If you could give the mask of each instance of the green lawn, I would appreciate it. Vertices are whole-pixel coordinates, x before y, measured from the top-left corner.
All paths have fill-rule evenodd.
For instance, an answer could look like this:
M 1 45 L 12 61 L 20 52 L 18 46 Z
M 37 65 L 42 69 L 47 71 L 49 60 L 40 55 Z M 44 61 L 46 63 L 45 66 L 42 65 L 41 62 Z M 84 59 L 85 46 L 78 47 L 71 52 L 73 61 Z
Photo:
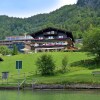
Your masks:
M 47 84 L 56 83 L 74 83 L 72 82 L 77 83 L 100 83 L 100 79 L 99 76 L 94 76 L 90 73 L 94 70 L 91 70 L 85 67 L 79 66 L 81 65 L 74 67 L 70 67 L 70 64 L 74 62 L 76 62 L 82 60 L 91 59 L 91 57 L 88 57 L 86 53 L 78 52 L 48 52 L 49 55 L 50 53 L 53 57 L 57 67 L 56 66 L 56 71 L 61 69 L 61 62 L 62 58 L 66 55 L 68 56 L 68 69 L 69 71 L 64 74 L 58 73 L 54 76 L 46 77 L 41 77 L 40 75 L 36 75 L 36 72 L 37 68 L 35 64 L 36 61 L 39 56 L 43 54 L 43 53 L 24 54 L 20 54 L 15 56 L 3 56 L 1 57 L 5 60 L 2 62 L 0 62 L 0 77 L 1 75 L 1 73 L 5 71 L 9 71 L 9 77 L 8 82 L 17 82 L 18 72 L 15 67 L 16 65 L 16 60 L 22 60 L 23 62 L 23 67 L 20 71 L 20 76 L 21 82 L 24 78 L 25 75 L 26 77 L 26 82 L 30 82 L 29 83 L 33 81 L 33 80 L 37 82 L 38 83 L 49 83 Z M 96 70 L 100 70 L 99 68 L 97 69 L 93 69 Z M 0 78 L 0 82 L 2 82 L 1 79 L 1 77 Z M 5 80 L 4 82 L 6 82 Z

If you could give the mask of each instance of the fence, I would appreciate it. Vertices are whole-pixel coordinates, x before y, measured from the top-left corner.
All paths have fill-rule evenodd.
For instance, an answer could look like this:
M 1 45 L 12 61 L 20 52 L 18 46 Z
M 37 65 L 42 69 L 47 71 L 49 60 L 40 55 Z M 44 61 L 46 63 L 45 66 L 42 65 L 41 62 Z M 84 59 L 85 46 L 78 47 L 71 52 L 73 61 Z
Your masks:
M 10 74 L 10 72 L 7 79 L 2 79 L 2 75 L 0 75 L 0 85 L 6 85 L 17 86 L 19 82 L 20 84 L 20 85 L 24 83 L 31 84 L 32 84 L 33 80 L 33 78 L 34 72 L 32 70 L 31 72 L 21 73 L 19 75 L 17 74 Z M 27 81 L 26 82 L 26 80 L 27 80 Z M 24 81 L 24 82 L 23 83 L 23 81 Z

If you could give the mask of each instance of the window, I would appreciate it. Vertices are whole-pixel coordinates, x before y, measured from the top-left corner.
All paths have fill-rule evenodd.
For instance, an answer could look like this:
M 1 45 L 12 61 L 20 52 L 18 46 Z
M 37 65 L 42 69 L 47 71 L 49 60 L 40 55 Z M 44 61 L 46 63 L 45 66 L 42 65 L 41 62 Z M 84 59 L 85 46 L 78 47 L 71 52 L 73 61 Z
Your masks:
M 51 31 L 51 34 L 55 34 L 55 32 L 53 31 Z
M 39 46 L 39 44 L 35 43 L 34 45 L 35 47 Z
M 53 36 L 49 36 L 48 39 L 54 39 L 54 37 Z
M 43 37 L 39 37 L 40 40 L 44 38 Z
M 59 36 L 59 38 L 63 38 L 63 36 Z
M 47 34 L 52 34 L 49 32 L 47 32 Z

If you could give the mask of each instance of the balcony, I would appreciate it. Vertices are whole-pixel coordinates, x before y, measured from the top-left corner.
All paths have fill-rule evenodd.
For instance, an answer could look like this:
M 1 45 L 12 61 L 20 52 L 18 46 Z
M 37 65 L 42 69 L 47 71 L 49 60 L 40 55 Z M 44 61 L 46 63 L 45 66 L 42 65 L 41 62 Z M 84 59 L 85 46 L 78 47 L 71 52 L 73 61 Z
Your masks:
M 45 45 L 47 46 L 38 46 L 34 48 L 48 48 L 61 47 L 66 47 L 66 45 L 51 45 L 53 46 L 49 45 Z
M 34 43 L 43 42 L 50 42 L 61 41 L 65 41 L 70 39 L 68 38 L 63 38 L 51 39 L 46 38 L 44 39 L 35 39 L 30 41 Z
M 42 44 L 35 43 L 35 44 L 30 45 L 36 48 L 46 48 L 59 47 L 65 47 L 69 44 L 65 43 L 61 43 L 63 44 L 59 43 L 54 43 Z

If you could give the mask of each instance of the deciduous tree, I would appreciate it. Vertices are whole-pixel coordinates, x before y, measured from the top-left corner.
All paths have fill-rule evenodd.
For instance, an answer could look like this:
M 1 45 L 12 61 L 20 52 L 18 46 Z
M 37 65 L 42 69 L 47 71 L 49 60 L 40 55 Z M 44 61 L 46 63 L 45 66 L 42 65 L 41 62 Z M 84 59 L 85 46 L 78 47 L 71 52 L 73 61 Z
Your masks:
M 51 55 L 44 54 L 38 58 L 36 62 L 37 68 L 38 66 L 38 71 L 39 71 L 41 75 L 54 75 L 55 65 L 55 64 Z
M 85 35 L 83 41 L 83 49 L 88 52 L 89 52 L 94 55 L 98 58 L 100 58 L 100 29 L 98 28 L 92 28 L 94 29 L 90 29 Z

